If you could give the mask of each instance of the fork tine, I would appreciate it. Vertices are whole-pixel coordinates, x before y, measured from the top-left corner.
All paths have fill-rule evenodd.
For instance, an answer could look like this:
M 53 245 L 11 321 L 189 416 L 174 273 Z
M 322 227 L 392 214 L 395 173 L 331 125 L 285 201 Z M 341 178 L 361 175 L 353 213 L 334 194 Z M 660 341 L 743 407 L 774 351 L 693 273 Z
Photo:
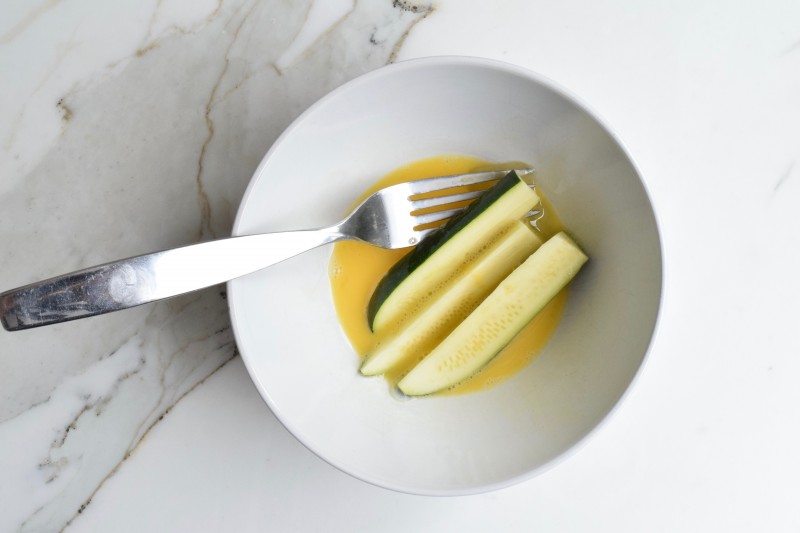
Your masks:
M 481 190 L 435 197 L 411 201 L 412 212 L 428 208 L 436 207 L 445 205 L 474 199 L 482 195 L 486 190 Z
M 424 239 L 428 234 L 440 228 L 438 226 L 433 228 L 428 228 L 416 231 L 416 241 L 417 243 Z
M 512 170 L 516 171 L 518 175 L 523 176 L 532 173 L 534 169 L 528 168 L 523 168 L 519 169 L 509 169 L 485 172 L 470 173 L 455 175 L 428 178 L 409 182 L 409 190 L 412 195 L 422 194 L 452 188 L 483 183 L 500 179 Z
M 421 226 L 438 222 L 448 219 L 461 212 L 465 208 L 458 208 L 456 209 L 446 210 L 423 214 L 414 216 L 414 220 L 417 226 Z

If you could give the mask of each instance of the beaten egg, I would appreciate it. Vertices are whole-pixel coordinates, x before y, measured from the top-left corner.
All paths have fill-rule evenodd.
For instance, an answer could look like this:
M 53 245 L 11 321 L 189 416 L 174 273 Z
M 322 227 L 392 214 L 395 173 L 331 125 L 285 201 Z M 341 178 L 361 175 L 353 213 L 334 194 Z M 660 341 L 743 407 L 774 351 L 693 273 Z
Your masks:
M 336 243 L 333 248 L 329 269 L 333 302 L 341 325 L 354 350 L 363 360 L 380 340 L 370 329 L 367 319 L 367 309 L 370 299 L 378 284 L 393 265 L 412 249 L 387 250 L 363 243 L 350 241 Z M 477 374 L 447 391 L 437 394 L 462 394 L 486 389 L 507 379 L 529 364 L 545 345 L 558 325 L 567 297 L 568 290 L 564 289 L 514 338 L 512 342 Z M 382 178 L 364 192 L 355 205 L 379 189 L 395 184 L 430 177 L 517 167 L 520 163 L 491 163 L 470 156 L 449 155 L 423 159 L 398 168 Z M 544 241 L 563 229 L 554 210 L 538 187 L 537 191 L 544 208 L 544 216 L 536 222 Z M 393 388 L 401 378 L 402 374 L 389 373 L 384 376 Z

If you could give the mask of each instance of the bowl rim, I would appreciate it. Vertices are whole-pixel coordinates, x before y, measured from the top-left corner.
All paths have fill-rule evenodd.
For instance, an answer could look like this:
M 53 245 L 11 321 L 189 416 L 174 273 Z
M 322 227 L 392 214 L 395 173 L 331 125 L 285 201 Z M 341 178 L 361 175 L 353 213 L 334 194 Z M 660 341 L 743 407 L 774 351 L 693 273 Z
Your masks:
M 281 411 L 259 379 L 246 352 L 238 323 L 235 305 L 237 292 L 232 281 L 226 284 L 227 297 L 232 329 L 238 350 L 251 380 L 262 398 L 279 422 L 298 442 L 315 455 L 338 470 L 374 486 L 407 494 L 427 496 L 461 496 L 485 493 L 509 487 L 531 479 L 561 464 L 582 449 L 610 420 L 633 390 L 650 358 L 661 324 L 667 275 L 663 239 L 656 205 L 638 164 L 627 147 L 604 118 L 568 89 L 547 77 L 527 68 L 501 60 L 465 55 L 443 55 L 408 59 L 385 65 L 351 79 L 322 96 L 294 119 L 272 144 L 256 168 L 240 201 L 232 229 L 232 236 L 240 235 L 239 229 L 245 207 L 266 164 L 285 139 L 290 136 L 319 108 L 353 88 L 379 78 L 422 67 L 449 66 L 460 65 L 502 71 L 534 82 L 554 92 L 591 117 L 617 145 L 633 169 L 642 187 L 653 217 L 659 257 L 660 273 L 656 313 L 649 339 L 639 364 L 627 385 L 613 405 L 587 433 L 548 461 L 523 473 L 500 481 L 456 489 L 433 489 L 412 487 L 371 478 L 367 472 L 341 465 L 307 443 L 299 429 L 281 416 Z

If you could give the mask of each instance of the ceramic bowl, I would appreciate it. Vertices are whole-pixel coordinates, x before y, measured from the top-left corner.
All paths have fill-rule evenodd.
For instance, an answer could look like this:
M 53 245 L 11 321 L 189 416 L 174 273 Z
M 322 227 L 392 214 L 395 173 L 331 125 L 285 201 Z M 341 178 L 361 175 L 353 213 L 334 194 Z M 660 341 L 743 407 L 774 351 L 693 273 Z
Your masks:
M 562 319 L 553 337 L 535 360 L 516 376 L 482 393 L 404 400 L 391 395 L 384 379 L 362 377 L 357 371 L 359 360 L 344 335 L 332 305 L 328 266 L 331 248 L 320 248 L 228 284 L 234 331 L 243 360 L 257 388 L 276 416 L 299 441 L 332 465 L 367 482 L 404 492 L 433 495 L 467 494 L 500 488 L 538 474 L 592 433 L 621 400 L 643 362 L 656 326 L 662 291 L 662 257 L 658 228 L 647 192 L 633 162 L 614 135 L 574 97 L 541 76 L 511 65 L 473 58 L 430 58 L 392 64 L 354 80 L 331 92 L 301 115 L 274 144 L 256 171 L 242 202 L 234 229 L 234 235 L 324 226 L 340 220 L 361 192 L 390 170 L 421 158 L 445 154 L 466 154 L 493 161 L 521 160 L 536 166 L 536 181 L 548 195 L 564 223 L 592 258 L 572 287 Z

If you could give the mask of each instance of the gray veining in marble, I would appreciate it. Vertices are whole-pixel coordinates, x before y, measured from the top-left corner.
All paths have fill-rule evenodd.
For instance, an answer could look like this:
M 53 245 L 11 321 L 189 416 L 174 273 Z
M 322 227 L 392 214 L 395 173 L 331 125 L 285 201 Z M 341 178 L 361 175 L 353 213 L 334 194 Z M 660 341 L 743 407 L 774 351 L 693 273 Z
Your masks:
M 296 44 L 314 3 L 232 0 L 218 3 L 206 18 L 185 27 L 164 24 L 160 12 L 166 3 L 156 2 L 140 43 L 130 54 L 48 103 L 61 120 L 60 134 L 27 174 L 5 184 L 0 203 L 6 219 L 16 221 L 0 228 L 0 265 L 4 285 L 14 286 L 104 261 L 229 234 L 240 197 L 263 154 L 292 119 L 323 94 L 351 78 L 393 60 L 408 31 L 433 8 L 409 2 L 352 2 L 330 26 L 310 33 L 311 43 Z M 106 316 L 3 336 L 0 346 L 0 455 L 6 477 L 0 497 L 16 483 L 40 484 L 28 506 L 0 511 L 0 530 L 42 531 L 62 528 L 90 502 L 92 496 L 177 400 L 236 355 L 222 286 L 183 297 Z M 10 41 L 56 2 L 50 2 L 33 11 L 1 39 Z M 283 56 L 290 45 L 300 50 Z

